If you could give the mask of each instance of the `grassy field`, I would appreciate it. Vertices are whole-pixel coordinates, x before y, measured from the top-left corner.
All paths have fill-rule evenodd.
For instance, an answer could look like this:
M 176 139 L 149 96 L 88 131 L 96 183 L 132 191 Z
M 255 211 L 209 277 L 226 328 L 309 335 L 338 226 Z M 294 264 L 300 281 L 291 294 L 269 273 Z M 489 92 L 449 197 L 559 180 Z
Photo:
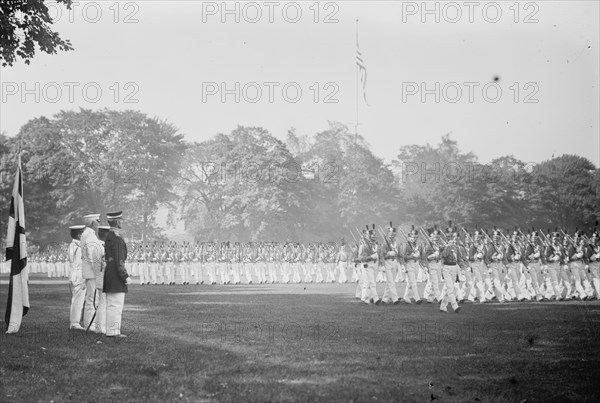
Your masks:
M 366 305 L 353 299 L 355 284 L 252 285 L 248 286 L 131 286 L 125 301 L 123 332 L 130 337 L 118 340 L 68 329 L 69 286 L 65 283 L 50 281 L 30 284 L 31 308 L 18 335 L 0 335 L 0 401 L 360 401 L 471 402 L 501 401 L 514 402 L 599 401 L 600 395 L 600 302 L 564 302 L 492 304 L 467 304 L 459 314 L 439 312 L 437 305 Z M 4 315 L 7 287 L 4 283 L 0 291 L 1 311 Z

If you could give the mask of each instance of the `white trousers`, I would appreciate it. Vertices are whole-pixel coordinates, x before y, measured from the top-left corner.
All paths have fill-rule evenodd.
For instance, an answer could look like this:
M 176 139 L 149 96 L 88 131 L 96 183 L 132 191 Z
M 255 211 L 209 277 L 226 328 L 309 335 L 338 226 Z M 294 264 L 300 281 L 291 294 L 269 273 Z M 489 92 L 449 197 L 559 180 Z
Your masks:
M 415 301 L 419 301 L 420 298 L 417 286 L 417 274 L 419 270 L 419 264 L 413 261 L 408 261 L 405 265 L 406 273 L 406 277 L 407 281 L 404 293 L 404 300 L 409 301 L 411 297 L 411 291 L 412 293 L 412 297 Z
M 96 298 L 95 296 L 97 306 L 96 311 L 96 315 L 92 324 L 89 330 L 98 333 L 106 334 L 106 308 L 107 310 L 106 294 L 102 292 L 102 290 L 97 289 L 96 292 Z
M 384 261 L 385 274 L 385 278 L 386 282 L 384 292 L 382 299 L 385 302 L 395 302 L 399 300 L 396 285 L 394 279 L 398 265 L 396 259 L 389 259 Z
M 444 282 L 446 286 L 446 294 L 443 296 L 440 307 L 445 310 L 447 306 L 449 302 L 455 311 L 458 307 L 458 306 L 454 292 L 454 282 L 458 274 L 459 266 L 455 265 L 454 266 L 444 265 L 442 270 L 443 272 Z
M 98 302 L 94 300 L 96 287 L 95 284 L 95 277 L 90 279 L 85 279 L 85 298 L 83 326 L 86 330 L 90 324 L 95 313 Z
M 80 281 L 71 283 L 72 287 L 72 294 L 70 312 L 70 326 L 79 325 L 82 317 L 82 313 L 84 305 L 86 294 L 86 289 L 85 280 Z
M 115 336 L 120 334 L 123 307 L 124 305 L 125 293 L 106 293 L 106 332 L 107 336 Z

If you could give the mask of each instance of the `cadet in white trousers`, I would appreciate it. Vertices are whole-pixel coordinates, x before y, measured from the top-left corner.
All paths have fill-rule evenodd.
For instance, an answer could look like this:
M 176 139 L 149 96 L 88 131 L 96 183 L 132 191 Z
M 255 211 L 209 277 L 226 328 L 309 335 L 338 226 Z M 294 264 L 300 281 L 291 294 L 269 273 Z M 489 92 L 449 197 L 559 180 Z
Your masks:
M 396 242 L 396 237 L 397 229 L 392 226 L 392 222 L 390 222 L 390 226 L 388 234 L 384 239 L 380 248 L 381 251 L 380 256 L 384 267 L 385 285 L 384 293 L 382 297 L 382 302 L 388 303 L 399 304 L 399 299 L 395 282 L 395 275 L 398 268 L 398 246 Z
M 440 306 L 440 311 L 447 312 L 447 305 L 450 303 L 455 313 L 459 312 L 460 308 L 456 300 L 455 293 L 454 283 L 459 271 L 459 262 L 462 262 L 463 258 L 455 240 L 456 233 L 451 226 L 447 234 L 447 244 L 440 256 L 443 267 L 443 272 L 444 282 L 446 286 L 446 293 L 443 297 Z
M 403 299 L 405 303 L 411 303 L 411 294 L 416 303 L 421 303 L 421 300 L 417 286 L 417 274 L 420 269 L 420 265 L 427 265 L 427 259 L 422 245 L 417 244 L 418 231 L 414 230 L 414 225 L 408 235 L 408 242 L 402 246 L 399 255 L 399 262 L 401 266 L 400 270 L 404 271 L 406 275 L 406 285 Z

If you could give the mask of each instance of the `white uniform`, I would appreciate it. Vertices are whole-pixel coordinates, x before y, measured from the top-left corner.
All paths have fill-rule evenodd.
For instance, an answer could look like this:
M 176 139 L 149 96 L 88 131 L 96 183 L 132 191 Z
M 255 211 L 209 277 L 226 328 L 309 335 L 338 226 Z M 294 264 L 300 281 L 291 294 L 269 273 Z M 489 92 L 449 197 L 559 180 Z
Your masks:
M 70 328 L 76 328 L 80 326 L 85 299 L 85 282 L 82 275 L 82 253 L 79 239 L 73 239 L 68 248 L 68 256 L 70 267 L 70 279 L 72 295 L 70 310 Z
M 87 330 L 95 313 L 99 298 L 96 294 L 96 273 L 101 271 L 101 259 L 103 252 L 103 248 L 94 231 L 91 227 L 86 227 L 82 233 L 80 245 L 82 252 L 82 275 L 85 282 L 86 293 L 85 296 L 84 319 L 84 326 Z

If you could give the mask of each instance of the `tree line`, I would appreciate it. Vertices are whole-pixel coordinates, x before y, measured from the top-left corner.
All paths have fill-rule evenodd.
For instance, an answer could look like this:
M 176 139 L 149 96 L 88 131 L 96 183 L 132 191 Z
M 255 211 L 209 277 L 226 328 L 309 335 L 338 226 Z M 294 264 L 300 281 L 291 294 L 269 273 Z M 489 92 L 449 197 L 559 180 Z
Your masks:
M 6 229 L 17 152 L 20 148 L 24 174 L 28 240 L 42 244 L 69 240 L 67 226 L 80 223 L 84 214 L 122 209 L 127 220 L 125 234 L 137 240 L 165 240 L 164 230 L 155 223 L 158 210 L 168 211 L 170 221 L 183 220 L 189 239 L 197 241 L 328 241 L 350 236 L 350 231 L 367 224 L 393 221 L 395 225 L 430 227 L 450 220 L 465 227 L 499 227 L 589 229 L 600 217 L 600 172 L 591 161 L 577 155 L 563 155 L 538 163 L 529 163 L 507 155 L 484 164 L 472 152 L 464 152 L 449 135 L 442 136 L 438 144 L 414 144 L 400 147 L 394 161 L 387 163 L 372 152 L 366 140 L 338 122 L 330 122 L 328 129 L 313 135 L 300 135 L 290 128 L 283 141 L 263 128 L 239 126 L 229 134 L 220 133 L 200 142 L 188 142 L 172 123 L 135 111 L 93 110 L 81 109 L 77 111 L 63 111 L 51 117 L 38 117 L 27 122 L 14 137 L 0 135 L 1 178 L 0 183 L 1 226 Z

